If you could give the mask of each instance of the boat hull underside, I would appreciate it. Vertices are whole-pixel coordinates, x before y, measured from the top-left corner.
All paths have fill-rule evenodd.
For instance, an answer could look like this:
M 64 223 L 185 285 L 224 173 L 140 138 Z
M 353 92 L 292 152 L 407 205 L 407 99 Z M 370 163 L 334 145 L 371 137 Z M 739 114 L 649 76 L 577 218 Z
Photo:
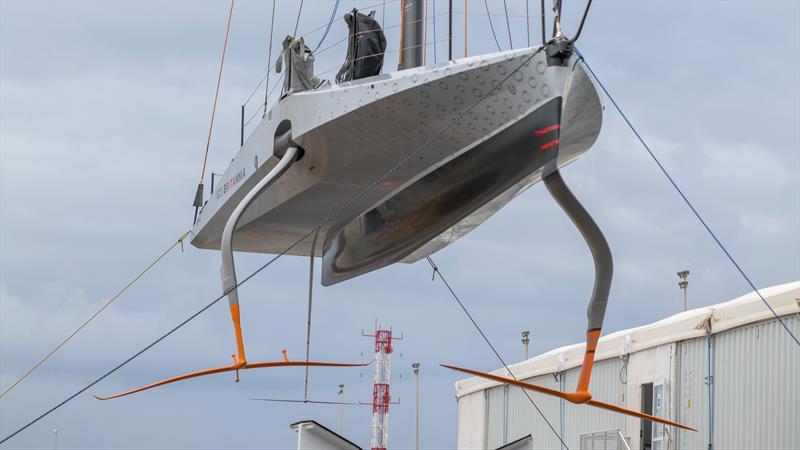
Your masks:
M 557 158 L 561 108 L 561 98 L 554 98 L 527 116 L 458 157 L 439 167 L 386 201 L 348 224 L 327 242 L 324 249 L 322 283 L 328 286 L 400 261 L 422 246 L 525 178 L 540 170 Z
M 234 236 L 235 251 L 298 255 L 324 254 L 323 283 L 332 284 L 395 262 L 413 262 L 440 249 L 474 229 L 527 187 L 540 180 L 543 173 L 574 161 L 595 142 L 602 119 L 601 106 L 595 88 L 579 62 L 572 60 L 568 67 L 548 67 L 544 53 L 529 49 L 451 62 L 433 67 L 412 69 L 286 97 L 271 111 L 232 161 L 223 178 L 228 179 L 240 172 L 246 176 L 230 192 L 214 195 L 203 209 L 194 230 L 193 246 L 218 250 L 220 234 L 230 210 L 278 160 L 271 156 L 272 137 L 280 121 L 292 121 L 293 136 L 305 153 L 275 185 L 256 198 L 244 214 Z M 536 146 L 556 135 L 562 142 L 541 153 Z M 561 128 L 553 135 L 535 136 L 535 131 L 560 122 Z

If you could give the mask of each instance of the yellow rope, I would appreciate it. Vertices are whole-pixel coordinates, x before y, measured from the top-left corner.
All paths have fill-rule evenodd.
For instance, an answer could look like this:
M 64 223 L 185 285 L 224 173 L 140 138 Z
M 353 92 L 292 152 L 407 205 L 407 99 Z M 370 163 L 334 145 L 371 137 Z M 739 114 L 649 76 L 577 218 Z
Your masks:
M 95 318 L 154 266 L 179 244 L 183 247 L 183 240 L 188 236 L 189 232 L 187 231 L 180 236 L 172 245 L 163 252 L 152 262 L 112 297 L 100 308 L 65 339 L 39 361 L 0 395 L 0 399 L 8 393 L 33 372 L 37 369 Z

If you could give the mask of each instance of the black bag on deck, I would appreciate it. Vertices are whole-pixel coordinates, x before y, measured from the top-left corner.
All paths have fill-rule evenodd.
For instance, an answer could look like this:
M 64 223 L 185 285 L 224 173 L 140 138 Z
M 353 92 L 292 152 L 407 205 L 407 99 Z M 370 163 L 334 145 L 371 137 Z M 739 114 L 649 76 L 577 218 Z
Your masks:
M 353 9 L 353 11 L 345 15 L 344 19 L 349 27 L 349 37 L 347 58 L 344 64 L 337 74 L 336 79 L 337 83 L 378 75 L 381 71 L 386 47 L 386 38 L 379 23 L 374 19 L 375 11 L 370 12 L 368 16 Z

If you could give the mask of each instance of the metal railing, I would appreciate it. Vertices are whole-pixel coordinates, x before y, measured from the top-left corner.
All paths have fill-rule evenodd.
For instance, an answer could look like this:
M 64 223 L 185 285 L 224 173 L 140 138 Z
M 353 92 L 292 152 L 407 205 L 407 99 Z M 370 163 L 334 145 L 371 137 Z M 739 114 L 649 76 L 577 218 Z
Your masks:
M 251 104 L 251 100 L 257 97 L 255 94 L 260 91 L 267 78 L 265 73 L 241 106 L 240 145 L 243 144 L 250 125 L 258 122 L 259 115 L 265 116 L 269 106 L 276 103 L 281 93 L 278 88 L 282 85 L 283 78 L 282 74 L 269 82 L 270 86 L 265 87 L 267 94 L 264 99 L 256 105 Z M 429 15 L 422 19 L 426 24 L 433 22 L 439 18 L 450 14 L 457 16 L 484 16 L 488 19 L 493 16 L 502 17 L 507 15 L 469 11 L 453 10 L 452 13 L 448 11 Z M 314 52 L 314 56 L 319 56 L 333 49 L 343 46 L 348 42 L 349 37 L 344 37 Z M 529 14 L 508 14 L 507 16 L 515 20 L 524 20 L 528 29 L 530 25 L 530 19 L 543 17 L 543 14 Z M 425 43 L 414 47 L 435 47 L 443 43 L 448 43 L 453 38 L 449 37 L 442 39 L 429 39 L 426 33 Z M 381 2 L 360 8 L 364 10 L 394 4 L 400 0 L 388 0 Z M 329 23 L 325 23 L 301 35 L 304 38 L 323 31 Z M 327 74 L 341 67 L 341 62 L 333 67 L 327 67 L 316 75 L 320 76 Z M 399 30 L 402 24 L 395 24 L 382 27 L 384 32 Z M 384 55 L 399 53 L 401 49 L 387 50 Z M 275 70 L 275 61 L 270 61 L 268 72 Z
M 622 434 L 620 429 L 611 430 L 580 434 L 580 450 L 631 450 L 626 438 Z

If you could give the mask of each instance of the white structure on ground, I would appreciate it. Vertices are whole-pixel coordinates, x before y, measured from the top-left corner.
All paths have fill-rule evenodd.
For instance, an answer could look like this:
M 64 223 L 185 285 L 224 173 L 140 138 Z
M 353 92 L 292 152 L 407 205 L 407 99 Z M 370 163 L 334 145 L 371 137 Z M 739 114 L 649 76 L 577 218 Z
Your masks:
M 298 450 L 363 450 L 359 446 L 315 421 L 310 420 L 293 423 L 290 427 L 298 434 Z
M 697 429 L 697 432 L 686 431 L 587 406 L 577 406 L 556 398 L 530 392 L 531 396 L 570 449 L 590 448 L 597 437 L 612 440 L 611 448 L 653 450 L 670 449 L 799 449 L 800 442 L 800 349 L 754 292 L 727 302 L 684 312 L 651 324 L 612 333 L 600 339 L 590 389 L 595 399 L 677 421 Z M 533 435 L 533 448 L 563 449 L 557 437 L 538 414 L 520 389 L 481 378 L 471 378 L 455 383 L 458 401 L 458 449 L 495 449 L 529 434 Z M 527 382 L 563 391 L 573 391 L 576 385 L 584 350 L 584 343 L 556 349 L 509 367 L 516 377 Z M 762 289 L 761 293 L 795 335 L 800 335 L 800 281 Z M 493 373 L 508 376 L 504 368 Z

